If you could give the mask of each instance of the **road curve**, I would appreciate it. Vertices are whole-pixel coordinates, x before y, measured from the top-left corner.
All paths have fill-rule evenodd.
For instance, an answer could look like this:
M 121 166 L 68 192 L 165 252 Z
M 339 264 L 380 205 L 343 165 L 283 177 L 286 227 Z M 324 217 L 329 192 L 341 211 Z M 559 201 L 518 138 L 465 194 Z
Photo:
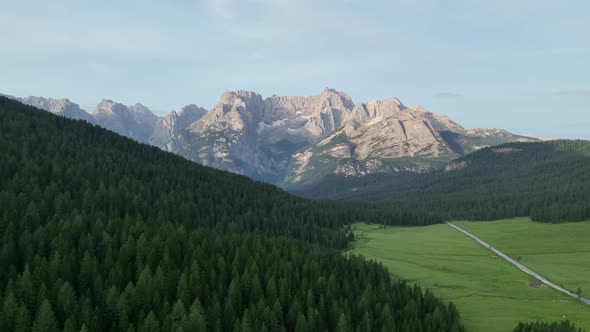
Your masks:
M 492 251 L 506 260 L 515 266 L 522 271 L 534 277 L 541 282 L 547 286 L 570 296 L 590 306 L 590 299 L 579 297 L 575 294 L 565 289 L 543 277 L 515 260 L 511 258 L 474 235 L 451 223 L 447 222 L 449 226 L 463 233 L 474 240 L 482 246 Z

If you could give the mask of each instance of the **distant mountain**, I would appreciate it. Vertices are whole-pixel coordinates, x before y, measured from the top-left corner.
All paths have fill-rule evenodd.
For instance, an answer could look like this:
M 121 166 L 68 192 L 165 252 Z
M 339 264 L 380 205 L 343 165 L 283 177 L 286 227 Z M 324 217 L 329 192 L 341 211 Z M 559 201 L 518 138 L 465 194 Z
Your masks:
M 139 103 L 129 106 L 104 98 L 96 107 L 92 115 L 81 108 L 78 104 L 72 102 L 68 99 L 57 99 L 31 96 L 23 98 L 16 97 L 0 93 L 1 96 L 20 101 L 25 104 L 62 116 L 73 119 L 84 120 L 141 142 L 161 147 L 171 139 L 174 134 L 183 130 L 208 112 L 204 109 L 192 104 L 183 107 L 178 111 L 172 111 L 162 117 L 157 116 L 147 107 Z
M 92 114 L 99 126 L 109 129 L 124 136 L 129 137 L 141 142 L 145 142 L 149 139 L 157 121 L 158 117 L 151 112 L 148 108 L 138 103 L 132 106 L 128 106 L 108 100 L 103 99 L 97 106 L 93 114 Z
M 94 123 L 94 118 L 88 113 L 80 108 L 78 104 L 71 102 L 68 98 L 58 99 L 39 97 L 34 97 L 32 96 L 24 98 L 19 98 L 12 96 L 1 94 L 3 96 L 20 101 L 25 104 L 31 106 L 68 118 L 75 119 L 84 120 L 91 123 Z
M 242 91 L 224 93 L 219 102 L 207 115 L 187 128 L 187 130 L 178 134 L 166 145 L 166 149 L 207 165 L 228 170 L 271 182 L 281 182 L 287 172 L 293 153 L 300 149 L 316 143 L 342 126 L 347 113 L 353 104 L 349 96 L 327 89 L 318 96 L 306 97 L 284 97 L 274 96 L 264 99 L 258 93 Z
M 346 93 L 327 88 L 315 96 L 273 96 L 266 98 L 255 92 L 245 91 L 226 92 L 209 112 L 195 105 L 189 105 L 159 118 L 140 103 L 128 106 L 109 100 L 102 100 L 91 115 L 66 99 L 55 100 L 50 98 L 30 97 L 18 100 L 54 113 L 77 119 L 82 119 L 142 142 L 157 146 L 203 164 L 280 185 L 291 190 L 296 190 L 313 185 L 332 175 L 341 175 L 345 177 L 361 177 L 373 174 L 389 174 L 408 171 L 423 172 L 442 167 L 449 161 L 485 147 L 509 142 L 538 140 L 534 138 L 515 135 L 501 129 L 465 129 L 446 116 L 432 113 L 419 106 L 407 107 L 397 98 L 355 104 Z
M 347 178 L 335 175 L 326 178 L 312 186 L 305 188 L 299 193 L 307 197 L 353 200 L 359 200 L 418 211 L 430 211 L 448 220 L 459 219 L 486 220 L 520 216 L 531 216 L 534 220 L 553 222 L 586 220 L 590 218 L 590 141 L 577 141 L 558 140 L 545 142 L 511 143 L 482 149 L 451 162 L 441 169 L 424 173 L 401 172 L 394 175 L 375 174 L 361 178 Z
M 161 147 L 171 140 L 174 135 L 186 129 L 188 126 L 202 118 L 208 111 L 193 104 L 184 107 L 178 111 L 173 111 L 165 116 L 158 119 L 155 124 L 152 132 L 149 138 L 148 142 L 153 145 Z
M 295 189 L 311 185 L 330 175 L 343 175 L 349 177 L 356 177 L 379 173 L 393 173 L 403 171 L 423 172 L 437 168 L 454 159 L 483 147 L 509 142 L 537 140 L 496 129 L 481 129 L 467 130 L 445 116 L 432 113 L 419 106 L 407 107 L 397 98 L 355 104 L 348 95 L 327 87 L 318 95 L 305 97 L 295 96 L 273 96 L 266 98 L 255 92 L 244 91 L 228 92 L 223 94 L 218 104 L 206 115 L 183 131 L 178 133 L 165 145 L 165 149 L 201 163 L 278 184 L 289 189 Z

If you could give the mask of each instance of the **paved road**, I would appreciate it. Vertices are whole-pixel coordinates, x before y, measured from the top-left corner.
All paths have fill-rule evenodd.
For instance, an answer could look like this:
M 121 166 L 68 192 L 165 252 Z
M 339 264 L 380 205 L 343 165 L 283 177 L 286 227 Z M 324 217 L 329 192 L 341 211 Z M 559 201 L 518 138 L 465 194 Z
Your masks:
M 522 271 L 534 277 L 547 286 L 566 294 L 577 299 L 586 304 L 590 305 L 590 299 L 579 297 L 575 294 L 561 287 L 550 281 L 513 259 L 503 253 L 482 240 L 474 235 L 451 223 L 446 223 L 450 226 L 463 233 L 471 238 L 484 247 L 489 249 L 498 255 L 502 257 Z

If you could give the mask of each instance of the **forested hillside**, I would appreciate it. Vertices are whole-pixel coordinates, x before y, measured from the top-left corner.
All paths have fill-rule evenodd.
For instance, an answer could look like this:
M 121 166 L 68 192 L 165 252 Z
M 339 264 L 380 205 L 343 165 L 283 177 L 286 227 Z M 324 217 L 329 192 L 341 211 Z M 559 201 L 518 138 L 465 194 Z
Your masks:
M 300 193 L 306 196 L 338 198 L 376 202 L 385 206 L 395 206 L 402 209 L 412 210 L 416 213 L 428 211 L 448 220 L 459 219 L 488 220 L 519 216 L 529 216 L 536 221 L 554 222 L 565 221 L 578 221 L 590 219 L 590 145 L 589 141 L 579 141 L 557 140 L 547 142 L 513 143 L 483 149 L 451 163 L 441 170 L 424 174 L 400 173 L 395 176 L 387 175 L 368 176 L 363 179 L 346 179 L 334 177 L 320 185 Z
M 514 332 L 583 332 L 582 328 L 577 328 L 574 324 L 568 321 L 562 321 L 560 322 L 554 322 L 550 323 L 546 322 L 520 323 L 517 326 L 514 330 Z
M 342 226 L 355 221 L 379 221 L 414 224 L 437 222 L 436 218 L 406 213 L 371 209 L 367 206 L 309 201 L 293 197 L 272 186 L 254 182 L 244 177 L 199 166 L 182 158 L 139 143 L 81 121 L 67 120 L 0 96 L 0 331 L 406 331 L 462 331 L 459 315 L 452 304 L 446 304 L 420 289 L 392 279 L 385 267 L 358 257 L 344 257 L 337 249 L 346 246 L 347 234 Z

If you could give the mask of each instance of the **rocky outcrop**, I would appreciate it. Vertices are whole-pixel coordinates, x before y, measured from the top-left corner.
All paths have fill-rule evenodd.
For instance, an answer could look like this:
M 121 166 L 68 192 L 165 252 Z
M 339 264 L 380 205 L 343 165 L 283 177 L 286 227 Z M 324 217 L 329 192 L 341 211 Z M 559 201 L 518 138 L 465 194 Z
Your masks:
M 350 97 L 344 93 L 326 87 L 319 95 L 306 97 L 294 96 L 272 96 L 265 100 L 264 116 L 259 128 L 267 143 L 274 143 L 283 139 L 297 144 L 302 143 L 313 144 L 326 137 L 341 127 L 353 107 L 353 103 Z
M 342 129 L 318 143 L 294 155 L 291 163 L 290 182 L 297 183 L 316 180 L 317 175 L 340 174 L 347 176 L 361 176 L 378 172 L 421 171 L 429 169 L 442 161 L 447 161 L 459 156 L 449 146 L 430 121 L 426 112 L 420 109 L 406 108 L 396 97 L 380 101 L 356 104 L 344 122 Z
M 423 112 L 428 119 L 436 130 L 440 132 L 454 132 L 459 133 L 466 132 L 464 128 L 445 115 L 434 113 L 428 111 L 423 107 L 419 105 L 411 107 L 417 111 Z
M 158 146 L 163 146 L 170 141 L 174 135 L 183 131 L 189 126 L 203 117 L 208 111 L 193 104 L 191 104 L 182 108 L 178 111 L 173 111 L 158 119 L 155 124 L 148 142 L 153 145 Z

